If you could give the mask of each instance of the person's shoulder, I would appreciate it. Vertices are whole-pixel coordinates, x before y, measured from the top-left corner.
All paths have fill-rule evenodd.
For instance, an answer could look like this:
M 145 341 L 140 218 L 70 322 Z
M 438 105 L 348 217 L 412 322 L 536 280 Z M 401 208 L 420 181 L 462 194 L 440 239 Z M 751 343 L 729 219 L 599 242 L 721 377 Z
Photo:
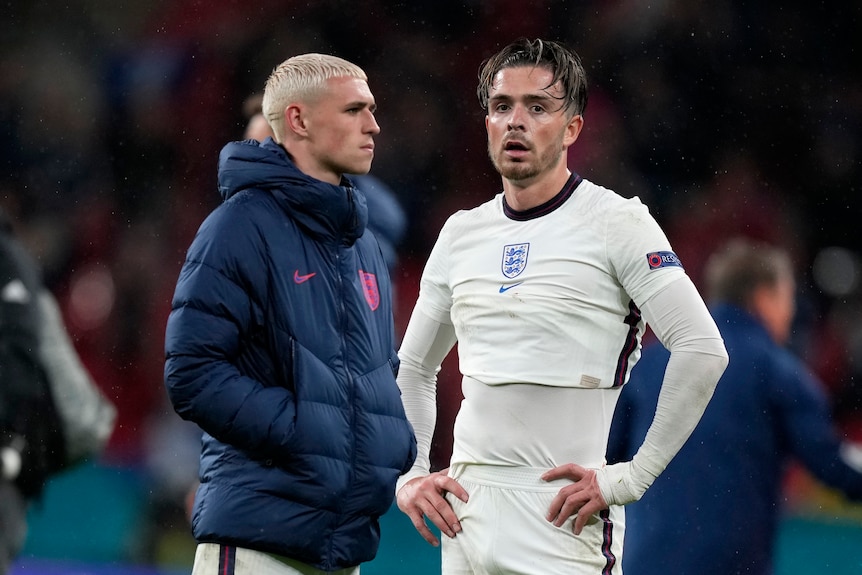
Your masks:
M 710 304 L 710 312 L 722 336 L 726 341 L 728 345 L 738 350 L 736 354 L 747 354 L 752 361 L 757 357 L 761 358 L 760 361 L 768 361 L 784 352 L 783 349 L 770 337 L 763 323 L 748 311 L 737 305 L 719 301 Z
M 586 220 L 594 224 L 607 226 L 611 229 L 619 229 L 623 227 L 639 230 L 645 225 L 652 225 L 654 219 L 646 205 L 636 196 L 627 198 L 608 188 L 596 184 L 588 180 L 583 180 L 576 189 L 570 211 L 575 214 L 581 220 Z
M 805 363 L 803 359 L 790 349 L 777 344 L 773 344 L 770 355 L 774 369 L 786 379 L 805 381 L 810 381 L 816 377 L 812 368 Z
M 808 380 L 814 376 L 810 367 L 791 348 L 780 345 L 773 340 L 760 322 L 729 306 L 715 306 L 711 312 L 732 356 L 730 364 L 736 364 L 734 367 L 762 373 L 770 380 L 781 382 Z
M 221 227 L 239 227 L 258 224 L 272 217 L 275 212 L 273 208 L 276 201 L 270 192 L 257 188 L 247 188 L 235 193 L 213 209 L 205 221 Z
M 827 401 L 827 392 L 825 386 L 812 368 L 791 349 L 771 342 L 765 344 L 743 352 L 740 357 L 739 348 L 731 351 L 730 365 L 737 363 L 737 367 L 747 367 L 749 371 L 759 375 L 765 392 L 775 399 L 775 405 L 791 406 L 801 397 L 805 398 L 804 403 L 812 400 L 819 401 Z M 750 361 L 744 362 L 743 357 L 748 357 Z
M 628 198 L 619 194 L 613 190 L 583 178 L 575 191 L 572 204 L 574 209 L 583 214 L 593 214 L 597 216 L 626 213 L 649 212 L 643 202 L 636 195 Z
M 615 209 L 622 210 L 639 210 L 646 209 L 645 205 L 638 196 L 626 197 L 609 188 L 597 184 L 587 179 L 583 179 L 576 190 L 575 195 L 576 200 L 583 204 L 589 205 L 599 209 L 611 210 Z
M 258 245 L 268 229 L 275 229 L 278 225 L 274 200 L 266 190 L 248 189 L 237 193 L 213 209 L 201 224 L 193 241 L 190 253 L 197 253 L 200 258 L 206 253 L 211 257 L 228 257 L 232 254 L 242 254 L 248 250 L 250 246 Z

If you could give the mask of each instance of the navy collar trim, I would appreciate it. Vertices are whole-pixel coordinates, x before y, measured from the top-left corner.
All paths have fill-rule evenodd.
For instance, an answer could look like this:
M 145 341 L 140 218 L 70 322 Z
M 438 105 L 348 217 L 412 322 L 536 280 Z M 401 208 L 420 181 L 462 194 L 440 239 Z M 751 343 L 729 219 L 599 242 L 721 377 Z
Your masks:
M 510 207 L 506 201 L 505 196 L 502 198 L 504 215 L 510 219 L 517 221 L 525 221 L 541 217 L 554 211 L 568 200 L 578 186 L 583 180 L 581 176 L 573 172 L 559 193 L 543 204 L 521 211 L 516 210 Z

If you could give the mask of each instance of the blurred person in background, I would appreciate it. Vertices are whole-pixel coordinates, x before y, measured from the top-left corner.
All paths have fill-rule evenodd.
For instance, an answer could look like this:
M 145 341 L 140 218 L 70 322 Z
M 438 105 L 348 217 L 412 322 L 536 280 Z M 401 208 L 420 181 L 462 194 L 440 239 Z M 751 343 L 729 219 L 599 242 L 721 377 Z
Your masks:
M 640 498 L 682 445 L 699 418 L 728 359 L 716 325 L 658 225 L 638 198 L 626 199 L 567 170 L 567 151 L 582 131 L 587 95 L 585 71 L 577 54 L 557 42 L 521 39 L 500 50 L 481 65 L 477 92 L 484 111 L 488 153 L 502 180 L 503 191 L 477 208 L 456 213 L 445 224 L 423 270 L 419 295 L 399 352 L 402 364 L 398 380 L 407 414 L 416 431 L 420 452 L 414 467 L 398 481 L 397 503 L 428 543 L 439 545 L 425 519 L 443 531 L 442 570 L 446 575 L 492 573 L 619 574 L 624 523 L 622 506 Z M 628 461 L 606 466 L 604 459 L 614 406 L 640 351 L 640 340 L 647 321 L 671 351 L 671 365 L 663 382 L 667 395 L 640 450 Z M 430 473 L 429 452 L 436 421 L 436 377 L 443 361 L 457 341 L 464 398 L 454 426 L 454 446 L 449 469 Z
M 842 440 L 832 423 L 829 402 L 820 383 L 803 363 L 784 347 L 790 337 L 795 308 L 795 277 L 789 253 L 782 248 L 748 239 L 734 238 L 714 253 L 705 266 L 705 281 L 712 314 L 722 334 L 731 359 L 702 418 L 686 444 L 641 500 L 627 508 L 626 554 L 624 568 L 626 575 L 656 575 L 671 572 L 683 575 L 772 574 L 776 533 L 782 510 L 784 475 L 792 459 L 798 460 L 820 480 L 855 500 L 862 499 L 862 449 Z M 609 442 L 608 461 L 626 461 L 641 443 L 654 413 L 669 355 L 660 345 L 647 346 L 618 402 Z
M 11 221 L 0 207 L 0 574 L 7 573 L 11 563 L 22 549 L 27 533 L 27 511 L 31 502 L 40 500 L 48 480 L 56 474 L 102 452 L 114 428 L 116 409 L 95 384 L 80 360 L 67 331 L 54 296 L 45 286 L 37 263 L 14 232 Z
M 368 217 L 365 201 L 343 174 L 368 173 L 374 154 L 374 138 L 380 131 L 374 116 L 376 105 L 361 67 L 329 55 L 306 54 L 287 59 L 272 72 L 264 90 L 263 111 L 275 137 L 228 143 L 220 154 L 219 187 L 225 201 L 208 216 L 190 247 L 179 278 L 166 331 L 165 383 L 176 412 L 204 430 L 200 477 L 192 518 L 197 547 L 193 574 L 358 574 L 360 563 L 374 559 L 379 545 L 379 518 L 391 507 L 396 479 L 415 459 L 415 439 L 403 411 L 395 378 L 399 363 L 395 348 L 391 290 L 386 263 L 372 234 L 365 233 Z
M 27 531 L 26 515 L 30 502 L 39 497 L 49 476 L 57 470 L 51 463 L 50 453 L 63 452 L 64 446 L 46 374 L 39 352 L 41 314 L 37 301 L 38 295 L 43 288 L 41 275 L 37 265 L 13 231 L 12 223 L 0 208 L 0 574 L 6 573 L 24 545 Z

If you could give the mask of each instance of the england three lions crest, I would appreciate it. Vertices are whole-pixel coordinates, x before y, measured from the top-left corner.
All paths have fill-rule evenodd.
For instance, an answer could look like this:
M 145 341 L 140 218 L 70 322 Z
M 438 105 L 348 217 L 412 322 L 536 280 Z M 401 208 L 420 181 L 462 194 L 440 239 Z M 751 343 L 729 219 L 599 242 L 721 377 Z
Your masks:
M 376 311 L 380 303 L 380 295 L 375 274 L 364 271 L 360 269 L 359 274 L 365 298 L 366 301 L 372 311 Z
M 518 276 L 523 272 L 527 264 L 529 247 L 529 243 L 523 243 L 521 244 L 513 244 L 505 245 L 503 250 L 502 263 L 501 269 L 504 276 L 510 279 Z

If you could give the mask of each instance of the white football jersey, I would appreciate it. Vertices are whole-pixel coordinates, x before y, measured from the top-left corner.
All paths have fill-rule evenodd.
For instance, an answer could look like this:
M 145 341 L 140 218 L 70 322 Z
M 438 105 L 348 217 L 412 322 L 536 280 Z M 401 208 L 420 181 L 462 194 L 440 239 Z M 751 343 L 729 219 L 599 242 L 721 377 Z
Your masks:
M 685 273 L 663 232 L 639 198 L 628 199 L 573 174 L 561 192 L 546 204 L 520 213 L 506 207 L 502 193 L 474 209 L 457 212 L 446 221 L 424 270 L 417 308 L 438 321 L 455 325 L 461 373 L 487 385 L 518 383 L 593 389 L 623 386 L 639 356 L 644 324 L 637 306 Z
M 514 212 L 505 204 L 502 193 L 479 207 L 452 215 L 443 227 L 423 273 L 416 309 L 439 323 L 453 324 L 457 339 L 464 400 L 455 420 L 452 463 L 518 466 L 551 468 L 571 461 L 594 469 L 603 466 L 609 428 L 618 396 L 639 356 L 644 324 L 638 306 L 685 273 L 661 229 L 638 198 L 626 199 L 573 174 L 560 193 L 543 205 L 524 212 Z

